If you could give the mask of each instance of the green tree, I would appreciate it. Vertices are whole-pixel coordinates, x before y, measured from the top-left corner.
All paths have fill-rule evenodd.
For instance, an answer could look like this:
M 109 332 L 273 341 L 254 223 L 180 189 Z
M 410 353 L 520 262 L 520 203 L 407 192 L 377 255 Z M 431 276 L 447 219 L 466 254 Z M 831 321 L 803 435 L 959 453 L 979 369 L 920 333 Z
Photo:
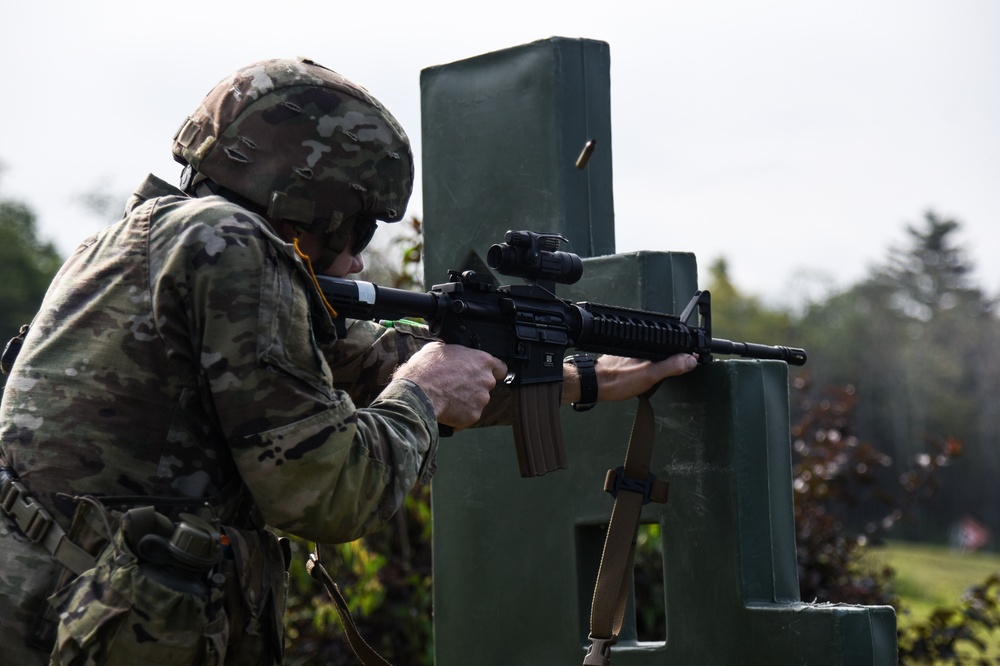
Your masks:
M 981 291 L 970 284 L 971 263 L 961 248 L 954 244 L 953 235 L 959 228 L 959 223 L 929 212 L 925 215 L 923 228 L 908 227 L 909 246 L 902 249 L 892 249 L 886 266 L 875 273 L 873 282 L 881 287 L 887 297 L 886 304 L 903 325 L 901 331 L 907 343 L 900 348 L 907 389 L 900 397 L 910 425 L 910 442 L 918 433 L 949 431 L 966 441 L 975 438 L 971 429 L 955 430 L 958 424 L 976 424 L 978 405 L 971 398 L 977 394 L 985 335 L 990 327 L 994 305 Z
M 999 433 L 997 392 L 1000 387 L 1000 360 L 996 342 L 1000 339 L 994 302 L 970 281 L 974 266 L 956 240 L 961 223 L 928 211 L 920 223 L 906 228 L 906 243 L 890 249 L 883 264 L 874 269 L 868 279 L 808 310 L 801 323 L 802 343 L 811 353 L 808 371 L 816 387 L 852 384 L 865 399 L 857 405 L 857 431 L 861 438 L 878 443 L 895 460 L 889 472 L 897 476 L 924 450 L 927 439 L 942 434 L 961 441 L 965 452 L 961 460 L 942 474 L 942 488 L 933 505 L 928 505 L 910 530 L 911 537 L 943 539 L 950 521 L 969 511 L 996 529 L 1000 528 L 994 479 L 1000 471 L 1000 461 L 995 444 Z
M 911 319 L 928 322 L 948 311 L 957 309 L 971 313 L 990 314 L 996 303 L 985 298 L 982 291 L 972 285 L 970 276 L 974 268 L 963 248 L 955 244 L 953 235 L 959 231 L 960 223 L 953 219 L 943 218 L 933 211 L 927 211 L 924 215 L 922 227 L 908 226 L 906 230 L 910 243 L 902 248 L 891 248 L 886 265 L 876 270 L 873 280 L 885 286 L 892 296 L 891 307 L 902 315 Z
M 26 204 L 12 199 L 0 199 L 0 334 L 0 345 L 16 334 L 20 326 L 30 322 L 37 310 L 52 278 L 61 264 L 61 258 L 52 243 L 40 241 L 37 234 L 36 217 Z
M 737 340 L 772 344 L 776 341 L 794 339 L 796 325 L 790 312 L 768 308 L 758 297 L 741 291 L 731 282 L 726 259 L 718 258 L 710 265 L 708 287 L 712 297 L 712 332 L 715 337 Z
M 970 512 L 996 530 L 1000 530 L 1000 496 L 995 481 L 1000 471 L 1000 454 L 995 443 L 1000 432 L 997 393 L 1000 388 L 1000 326 L 995 316 L 996 302 L 971 283 L 972 264 L 953 238 L 960 228 L 959 222 L 927 212 L 922 228 L 909 228 L 910 251 L 891 252 L 887 268 L 879 276 L 892 291 L 892 306 L 906 321 L 907 340 L 901 351 L 908 391 L 898 398 L 910 425 L 910 443 L 928 433 L 947 433 L 963 443 L 964 457 L 944 475 L 939 503 L 942 520 L 957 518 L 959 513 Z

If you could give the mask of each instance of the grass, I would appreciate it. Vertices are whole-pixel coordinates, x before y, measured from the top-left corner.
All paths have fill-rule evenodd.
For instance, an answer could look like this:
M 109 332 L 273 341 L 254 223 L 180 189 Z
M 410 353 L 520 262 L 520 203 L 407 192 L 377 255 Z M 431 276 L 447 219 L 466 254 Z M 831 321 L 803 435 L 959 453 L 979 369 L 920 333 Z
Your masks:
M 990 575 L 1000 572 L 1000 555 L 993 553 L 962 553 L 943 546 L 897 542 L 891 542 L 884 546 L 871 549 L 867 555 L 873 563 L 888 563 L 896 572 L 895 591 L 908 614 L 918 619 L 925 617 L 938 606 L 956 606 L 966 588 L 982 582 Z M 900 624 L 908 618 L 900 616 Z
M 897 612 L 897 622 L 900 627 L 925 620 L 937 607 L 957 607 L 965 590 L 972 586 L 984 582 L 988 576 L 1000 572 L 1000 555 L 993 553 L 962 553 L 943 546 L 897 542 L 891 542 L 886 545 L 872 549 L 866 554 L 872 564 L 887 564 L 895 570 L 895 592 L 900 600 L 901 612 Z M 1000 634 L 996 633 L 987 639 L 990 646 L 989 656 L 995 659 L 1000 655 Z

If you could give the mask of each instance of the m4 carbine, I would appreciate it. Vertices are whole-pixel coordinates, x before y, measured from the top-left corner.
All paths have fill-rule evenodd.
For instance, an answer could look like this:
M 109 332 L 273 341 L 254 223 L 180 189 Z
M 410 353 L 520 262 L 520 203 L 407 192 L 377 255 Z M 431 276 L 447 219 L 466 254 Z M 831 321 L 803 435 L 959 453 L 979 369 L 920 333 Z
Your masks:
M 555 283 L 574 284 L 583 274 L 581 257 L 558 249 L 562 236 L 525 231 L 507 231 L 504 243 L 492 245 L 486 257 L 489 267 L 505 275 L 524 278 L 525 285 L 497 286 L 490 275 L 482 276 L 472 271 L 449 271 L 449 282 L 435 286 L 427 294 L 384 287 L 367 282 L 321 276 L 317 277 L 322 292 L 339 317 L 367 320 L 420 318 L 427 322 L 431 333 L 444 342 L 484 350 L 506 363 L 509 372 L 507 383 L 511 385 L 515 444 L 522 477 L 537 476 L 568 466 L 557 410 L 560 405 L 564 355 L 568 349 L 658 360 L 680 353 L 697 354 L 699 363 L 710 363 L 714 353 L 783 361 L 795 365 L 804 365 L 807 355 L 803 349 L 724 340 L 711 336 L 710 292 L 698 290 L 682 313 L 675 315 L 586 302 L 573 303 L 556 297 Z

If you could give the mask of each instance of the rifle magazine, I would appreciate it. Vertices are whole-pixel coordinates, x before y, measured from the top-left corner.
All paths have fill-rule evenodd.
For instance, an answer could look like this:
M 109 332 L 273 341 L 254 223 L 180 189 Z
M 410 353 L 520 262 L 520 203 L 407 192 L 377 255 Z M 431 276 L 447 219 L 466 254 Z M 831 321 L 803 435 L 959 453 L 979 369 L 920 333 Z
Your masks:
M 516 385 L 512 389 L 513 424 L 515 445 L 521 476 L 528 477 L 540 476 L 552 471 L 564 469 L 568 466 L 559 415 L 561 400 L 561 382 L 546 382 L 534 384 Z

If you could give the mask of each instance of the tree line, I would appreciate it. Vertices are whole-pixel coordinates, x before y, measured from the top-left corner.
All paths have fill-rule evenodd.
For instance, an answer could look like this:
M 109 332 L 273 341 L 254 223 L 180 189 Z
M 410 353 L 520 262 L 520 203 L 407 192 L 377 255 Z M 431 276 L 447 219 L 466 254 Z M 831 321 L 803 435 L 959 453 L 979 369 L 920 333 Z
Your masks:
M 34 315 L 51 280 L 61 264 L 62 259 L 52 243 L 38 241 L 36 217 L 27 205 L 16 200 L 0 199 L 0 335 L 4 342 L 15 335 L 22 324 L 29 323 Z
M 853 435 L 881 450 L 888 458 L 878 478 L 884 483 L 905 485 L 914 465 L 926 468 L 938 452 L 949 451 L 949 465 L 938 471 L 935 496 L 913 508 L 911 518 L 897 526 L 897 536 L 944 543 L 953 527 L 968 516 L 1000 535 L 1000 322 L 997 316 L 997 300 L 972 281 L 974 265 L 956 240 L 961 224 L 928 210 L 918 224 L 906 226 L 904 242 L 887 250 L 884 259 L 860 282 L 808 305 L 799 315 L 764 306 L 758 299 L 741 294 L 728 278 L 724 260 L 712 265 L 709 287 L 713 293 L 715 329 L 721 337 L 793 340 L 810 352 L 807 366 L 792 370 L 793 379 L 806 380 L 813 397 L 822 401 L 822 393 L 847 387 L 856 397 L 850 428 Z M 875 519 L 870 507 L 862 505 L 851 510 L 855 522 Z

